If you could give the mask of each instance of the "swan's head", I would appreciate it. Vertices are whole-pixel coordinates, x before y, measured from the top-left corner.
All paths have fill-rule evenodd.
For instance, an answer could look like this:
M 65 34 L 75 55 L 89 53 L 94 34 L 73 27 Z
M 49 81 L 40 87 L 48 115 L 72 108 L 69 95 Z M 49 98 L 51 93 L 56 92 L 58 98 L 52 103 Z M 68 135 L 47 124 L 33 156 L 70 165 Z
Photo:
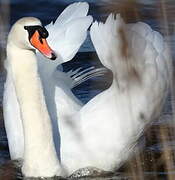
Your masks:
M 46 39 L 49 35 L 47 30 L 43 27 L 39 19 L 32 17 L 26 17 L 19 20 L 13 25 L 8 37 L 8 43 L 12 43 L 16 46 L 22 49 L 26 49 L 30 50 L 35 49 L 39 50 L 43 55 L 50 59 L 55 60 L 56 58 L 56 56 L 54 52 L 49 46 L 46 40 Z

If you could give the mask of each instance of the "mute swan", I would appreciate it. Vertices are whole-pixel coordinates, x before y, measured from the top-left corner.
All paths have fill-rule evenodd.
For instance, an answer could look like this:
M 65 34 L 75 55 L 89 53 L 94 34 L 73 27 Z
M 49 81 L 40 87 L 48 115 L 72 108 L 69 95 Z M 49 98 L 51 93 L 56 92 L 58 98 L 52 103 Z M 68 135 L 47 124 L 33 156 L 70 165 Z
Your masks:
M 52 63 L 48 65 L 46 61 L 41 67 L 40 58 L 36 59 L 34 49 L 37 49 L 48 58 L 55 59 L 56 57 L 54 53 L 50 48 L 45 40 L 48 36 L 48 32 L 45 28 L 41 26 L 41 22 L 35 18 L 23 18 L 14 25 L 9 33 L 7 47 L 7 60 L 4 62 L 8 73 L 5 86 L 3 102 L 5 126 L 7 134 L 11 159 L 16 159 L 20 158 L 24 159 L 22 171 L 27 176 L 44 176 L 49 177 L 59 173 L 59 163 L 56 155 L 52 137 L 52 133 L 50 121 L 43 94 L 42 83 L 41 84 L 42 72 L 46 70 L 47 76 L 51 75 L 59 63 Z M 63 43 L 57 42 L 57 47 L 60 50 L 57 54 L 59 61 L 70 60 L 75 55 L 84 40 L 85 40 L 87 32 L 86 32 L 92 21 L 92 16 L 87 16 L 88 9 L 89 7 L 87 3 L 74 3 L 65 9 L 54 24 L 54 28 L 50 25 L 50 31 L 55 31 L 59 37 L 58 39 Z M 41 158 L 39 155 L 44 149 L 45 150 Z M 33 159 L 32 158 L 36 159 L 37 155 L 39 159 L 32 163 Z M 38 146 L 38 150 L 30 151 L 32 148 L 37 149 Z M 45 160 L 49 157 L 51 156 L 50 161 Z M 40 119 L 37 116 L 41 113 Z M 59 45 L 61 44 L 65 47 L 63 48 Z M 37 136 L 41 140 L 37 141 Z M 28 135 L 32 133 L 31 137 Z
M 14 123 L 15 129 L 24 130 L 24 149 L 20 146 L 18 157 L 24 158 L 22 171 L 25 176 L 32 176 L 36 177 L 43 176 L 47 177 L 55 175 L 68 175 L 80 168 L 89 166 L 111 171 L 120 166 L 131 154 L 136 141 L 142 132 L 145 125 L 160 113 L 169 85 L 171 60 L 168 49 L 161 35 L 151 29 L 148 25 L 141 23 L 126 25 L 118 15 L 115 19 L 111 14 L 105 24 L 96 22 L 92 25 L 90 33 L 94 45 L 101 61 L 105 66 L 112 70 L 114 77 L 113 82 L 110 88 L 95 97 L 82 107 L 74 96 L 70 92 L 70 88 L 62 87 L 56 80 L 55 62 L 48 63 L 48 69 L 42 69 L 42 61 L 38 61 L 38 70 L 41 77 L 41 83 L 37 71 L 36 59 L 27 38 L 23 39 L 27 34 L 23 27 L 20 33 L 20 41 L 16 38 L 10 33 L 7 49 L 8 59 L 8 74 L 7 81 L 15 82 L 11 86 L 6 83 L 5 93 L 12 90 L 14 94 L 14 85 L 17 95 L 12 102 L 20 105 L 20 113 L 10 115 L 14 121 L 22 115 L 23 126 L 18 127 L 17 122 L 7 121 L 7 134 L 14 133 L 8 129 L 10 123 Z M 56 153 L 52 137 L 51 123 L 49 117 L 50 113 L 53 124 L 58 124 L 58 127 L 53 126 L 53 131 L 55 142 L 55 146 L 59 156 L 59 161 Z M 70 59 L 62 58 L 61 51 L 57 50 L 58 58 L 65 62 Z M 23 52 L 18 54 L 18 53 L 13 51 L 14 45 L 18 45 L 18 50 Z M 38 26 L 40 22 L 34 18 L 31 23 Z M 27 57 L 24 61 L 17 59 L 16 54 L 17 53 L 18 57 L 23 56 Z M 4 103 L 7 110 L 9 105 L 5 105 L 7 96 L 6 93 Z M 55 81 L 50 82 L 50 77 L 54 77 Z M 61 145 L 57 142 L 61 136 Z M 20 49 L 24 44 L 27 49 Z M 54 133 L 58 128 L 59 134 Z M 11 43 L 16 40 L 18 43 Z M 49 107 L 56 107 L 54 110 Z M 31 25 L 28 21 L 27 25 Z M 51 93 L 54 92 L 54 97 Z M 6 110 L 6 117 L 8 111 Z M 44 73 L 47 73 L 47 77 Z
M 48 33 L 46 29 L 42 27 L 41 23 L 38 19 L 34 18 L 22 18 L 14 25 L 11 30 L 8 37 L 7 48 L 7 67 L 8 75 L 5 90 L 4 96 L 5 119 L 5 125 L 7 132 L 9 141 L 12 137 L 10 133 L 18 133 L 21 129 L 19 128 L 23 128 L 24 133 L 24 152 L 23 156 L 24 160 L 23 165 L 23 171 L 27 175 L 33 174 L 35 169 L 38 165 L 38 163 L 41 163 L 41 169 L 38 170 L 38 175 L 46 174 L 46 176 L 51 176 L 58 172 L 59 166 L 58 160 L 56 156 L 52 135 L 51 124 L 45 102 L 41 82 L 37 70 L 37 61 L 34 49 L 38 49 L 42 54 L 51 59 L 56 59 L 56 56 L 54 52 L 48 45 L 46 40 Z M 18 104 L 20 108 L 20 114 L 17 110 L 17 114 L 13 114 L 14 118 L 14 122 L 9 118 L 7 110 L 11 104 L 5 104 L 9 102 L 8 99 L 8 90 L 12 90 L 12 93 L 16 93 L 16 97 L 10 96 L 14 98 L 13 106 L 14 105 Z M 22 127 L 18 127 L 19 123 L 19 119 L 15 119 L 20 116 L 22 121 Z M 15 132 L 10 132 L 8 128 L 13 125 L 13 126 Z M 14 124 L 8 125 L 10 119 L 10 123 L 16 123 L 16 127 Z M 42 163 L 47 162 L 43 167 Z M 19 139 L 21 142 L 23 139 Z M 42 153 L 43 149 L 45 151 Z M 50 160 L 47 158 L 50 157 Z
M 48 108 L 51 107 L 49 112 L 53 111 L 54 107 L 49 105 L 49 103 L 53 104 L 52 100 L 49 99 L 50 95 L 54 94 L 54 88 L 52 81 L 54 81 L 52 74 L 56 71 L 56 67 L 62 62 L 66 60 L 71 60 L 73 56 L 74 56 L 85 39 L 88 32 L 86 32 L 92 21 L 92 17 L 87 15 L 89 7 L 87 3 L 74 3 L 69 6 L 63 11 L 54 24 L 52 23 L 46 27 L 51 35 L 48 39 L 49 44 L 55 49 L 58 50 L 57 54 L 59 61 L 53 61 L 50 63 L 47 62 L 47 60 L 42 60 L 45 58 L 38 53 L 37 54 L 37 61 L 39 74 L 44 86 L 44 93 L 49 86 L 49 94 L 45 93 L 47 100 Z M 22 158 L 23 156 L 24 143 L 23 140 L 23 129 L 21 120 L 20 116 L 20 112 L 16 97 L 15 90 L 12 81 L 11 76 L 9 71 L 7 79 L 5 87 L 3 102 L 4 114 L 7 134 L 8 140 L 9 145 L 10 155 L 12 159 Z M 56 126 L 52 126 L 57 130 L 53 131 L 58 139 L 58 131 Z M 83 104 L 77 99 L 78 105 Z M 56 113 L 51 113 L 52 117 Z M 64 78 L 62 73 L 60 77 Z M 52 118 L 53 122 L 56 119 Z M 7 72 L 9 70 L 7 66 Z M 16 131 L 13 131 L 15 127 Z M 14 118 L 14 113 L 16 115 Z M 54 142 L 57 143 L 58 141 Z

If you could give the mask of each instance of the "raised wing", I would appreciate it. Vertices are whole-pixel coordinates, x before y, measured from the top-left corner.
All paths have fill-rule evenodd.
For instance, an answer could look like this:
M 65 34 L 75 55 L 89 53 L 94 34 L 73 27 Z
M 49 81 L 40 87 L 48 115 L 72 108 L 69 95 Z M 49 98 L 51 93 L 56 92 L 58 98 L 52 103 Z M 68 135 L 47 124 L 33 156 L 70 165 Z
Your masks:
M 164 88 L 168 86 L 171 73 L 171 56 L 168 47 L 161 34 L 157 32 L 152 30 L 150 26 L 144 23 L 140 22 L 133 24 L 125 24 L 119 14 L 115 17 L 112 13 L 107 19 L 105 23 L 99 23 L 95 22 L 91 27 L 91 31 L 90 32 L 92 40 L 100 60 L 103 64 L 105 66 L 112 70 L 113 73 L 118 82 L 119 86 L 122 86 L 122 88 L 128 88 L 129 86 L 134 87 L 133 82 L 145 81 L 141 85 L 146 87 L 145 88 L 149 89 L 152 83 L 156 81 L 157 88 Z
M 56 51 L 58 56 L 58 60 L 60 60 L 63 62 L 71 60 L 77 52 L 80 47 L 86 38 L 87 34 L 87 30 L 91 24 L 93 20 L 91 16 L 87 16 L 89 5 L 85 2 L 81 3 L 81 2 L 77 3 L 74 3 L 67 7 L 61 14 L 54 23 L 51 23 L 48 25 L 46 27 L 49 33 L 49 36 L 48 41 L 51 47 Z

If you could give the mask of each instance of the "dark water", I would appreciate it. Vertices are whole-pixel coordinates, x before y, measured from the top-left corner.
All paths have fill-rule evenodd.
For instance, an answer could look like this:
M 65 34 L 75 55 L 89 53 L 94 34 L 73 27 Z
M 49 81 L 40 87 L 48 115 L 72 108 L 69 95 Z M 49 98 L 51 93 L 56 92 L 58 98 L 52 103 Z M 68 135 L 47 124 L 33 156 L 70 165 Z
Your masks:
M 103 178 L 104 179 L 169 179 L 175 179 L 175 171 L 174 156 L 175 144 L 173 140 L 174 138 L 174 126 L 172 122 L 172 114 L 171 101 L 170 96 L 166 103 L 160 118 L 154 121 L 154 123 L 147 128 L 144 134 L 140 139 L 138 149 L 130 159 L 118 170 L 119 176 L 115 175 Z M 146 22 L 154 29 L 162 33 L 166 38 L 174 53 L 174 44 L 175 40 L 174 36 L 175 8 L 175 1 L 173 0 L 160 1 L 156 0 L 138 1 L 116 0 L 107 3 L 107 0 L 101 1 L 89 0 L 90 6 L 90 14 L 93 15 L 94 19 L 98 19 L 104 20 L 109 12 L 120 12 L 127 22 L 135 22 L 139 20 Z M 38 17 L 43 23 L 45 25 L 56 19 L 56 18 L 68 4 L 77 1 L 69 0 L 37 0 L 33 1 L 23 0 L 0 0 L 1 8 L 0 15 L 4 16 L 9 14 L 9 18 L 5 18 L 10 22 L 6 29 L 6 32 L 14 22 L 18 19 L 25 16 L 31 16 Z M 87 102 L 97 94 L 111 85 L 112 75 L 109 70 L 104 76 L 94 78 L 84 83 L 73 89 L 73 91 L 77 97 L 81 99 L 83 103 Z M 2 165 L 0 169 L 0 180 L 13 179 L 17 179 L 17 175 L 18 171 L 14 165 L 8 161 L 9 157 L 7 140 L 2 119 L 2 109 L 1 107 L 0 116 L 1 119 L 0 124 L 0 165 Z M 89 38 L 88 38 L 78 54 L 76 56 L 71 62 L 64 64 L 64 70 L 67 71 L 73 68 L 75 69 L 79 67 L 87 68 L 91 66 L 102 67 L 95 53 Z M 5 78 L 5 73 L 0 71 L 0 103 L 2 100 L 3 83 Z M 1 42 L 1 47 L 5 49 L 5 37 Z M 102 179 L 101 177 L 97 179 Z

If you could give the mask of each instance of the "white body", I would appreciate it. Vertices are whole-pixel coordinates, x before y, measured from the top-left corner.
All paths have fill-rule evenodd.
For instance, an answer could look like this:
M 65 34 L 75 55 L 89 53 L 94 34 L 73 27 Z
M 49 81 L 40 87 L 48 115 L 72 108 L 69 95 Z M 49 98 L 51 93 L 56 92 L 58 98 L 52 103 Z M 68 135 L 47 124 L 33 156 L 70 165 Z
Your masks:
M 111 87 L 107 90 L 99 94 L 82 107 L 77 101 L 71 92 L 69 86 L 66 84 L 67 80 L 61 80 L 61 78 L 55 82 L 55 92 L 51 94 L 50 87 L 47 83 L 51 77 L 47 76 L 48 80 L 43 82 L 44 88 L 49 89 L 45 92 L 47 97 L 49 93 L 54 98 L 55 108 L 58 120 L 59 131 L 61 138 L 61 146 L 58 146 L 61 156 L 61 162 L 69 174 L 80 168 L 90 166 L 97 167 L 106 170 L 112 170 L 119 167 L 131 154 L 133 149 L 145 126 L 159 115 L 165 99 L 168 90 L 171 74 L 171 57 L 167 45 L 160 34 L 152 30 L 148 25 L 141 23 L 125 25 L 119 16 L 115 21 L 111 15 L 105 24 L 106 25 L 94 23 L 91 28 L 91 37 L 100 59 L 104 66 L 112 70 L 114 75 L 114 79 Z M 128 43 L 127 53 L 130 53 L 130 57 L 122 55 L 122 49 L 123 43 Z M 56 118 L 52 116 L 55 112 L 53 106 L 49 104 L 48 109 L 50 109 L 52 119 Z M 127 42 L 123 42 L 122 33 L 124 33 Z M 43 77 L 47 74 L 44 72 Z
M 99 168 L 105 170 L 112 170 L 119 167 L 131 154 L 137 140 L 141 134 L 145 126 L 159 114 L 168 90 L 171 73 L 171 58 L 166 44 L 160 34 L 152 30 L 148 25 L 141 23 L 126 25 L 118 15 L 116 19 L 110 14 L 105 24 L 95 22 L 91 28 L 91 38 L 101 61 L 105 66 L 112 70 L 114 77 L 113 82 L 110 88 L 96 96 L 84 106 L 77 100 L 71 92 L 65 76 L 61 77 L 57 82 L 55 69 L 58 62 L 49 62 L 45 60 L 41 61 L 39 56 L 38 70 L 42 82 L 47 108 L 46 110 L 44 101 L 39 101 L 33 93 L 33 100 L 37 103 L 41 105 L 44 112 L 38 111 L 34 107 L 34 112 L 38 113 L 38 118 L 35 118 L 31 109 L 27 109 L 25 120 L 28 122 L 28 125 L 23 123 L 20 117 L 21 108 L 25 111 L 21 106 L 24 106 L 19 101 L 15 95 L 10 72 L 10 68 L 8 66 L 8 76 L 6 84 L 4 98 L 5 116 L 5 120 L 11 156 L 13 159 L 18 158 L 28 158 L 23 153 L 23 148 L 31 145 L 23 142 L 24 138 L 23 128 L 29 128 L 28 134 L 33 136 L 34 143 L 39 142 L 37 149 L 39 154 L 51 152 L 53 159 L 48 155 L 46 160 L 33 155 L 33 162 L 38 159 L 38 166 L 27 160 L 31 167 L 23 168 L 23 173 L 27 176 L 50 176 L 55 174 L 60 175 L 68 175 L 80 168 L 90 166 Z M 60 56 L 61 61 L 67 61 L 71 59 L 78 49 L 80 45 L 66 49 L 68 42 L 64 44 L 66 37 L 61 36 L 64 46 L 61 45 L 61 40 L 57 43 L 54 29 L 51 25 L 47 28 L 50 32 L 50 42 Z M 59 162 L 55 155 L 53 142 L 50 138 L 50 131 L 53 131 L 56 150 L 60 160 Z M 33 84 L 33 80 L 28 81 L 24 80 L 26 91 L 31 88 Z M 22 101 L 27 101 L 29 95 L 19 90 L 19 97 L 21 92 Z M 50 149 L 48 152 L 44 147 L 43 140 L 50 142 Z M 60 23 L 60 28 L 62 23 L 67 22 L 66 13 L 59 19 Z M 43 125 L 43 114 L 48 118 L 47 122 L 43 128 L 34 128 Z M 15 78 L 25 78 L 26 71 L 22 68 L 20 72 L 24 75 Z M 68 58 L 66 53 L 73 49 L 77 49 Z M 53 128 L 51 129 L 47 109 L 51 118 Z M 37 136 L 37 131 L 43 132 L 43 136 Z M 35 152 L 33 145 L 29 152 Z M 64 25 L 61 30 L 65 30 L 68 26 Z M 79 30 L 80 26 L 76 26 L 75 31 Z M 37 92 L 42 95 L 42 90 Z M 50 164 L 49 169 L 45 164 Z M 38 80 L 39 87 L 41 88 L 40 83 Z M 42 170 L 47 167 L 47 171 Z M 33 68 L 37 65 L 32 64 Z M 89 19 L 86 23 L 89 24 Z M 8 105 L 13 104 L 13 107 Z M 42 113 L 40 118 L 39 113 Z M 46 134 L 49 134 L 48 139 Z M 77 11 L 71 11 L 77 13 Z

